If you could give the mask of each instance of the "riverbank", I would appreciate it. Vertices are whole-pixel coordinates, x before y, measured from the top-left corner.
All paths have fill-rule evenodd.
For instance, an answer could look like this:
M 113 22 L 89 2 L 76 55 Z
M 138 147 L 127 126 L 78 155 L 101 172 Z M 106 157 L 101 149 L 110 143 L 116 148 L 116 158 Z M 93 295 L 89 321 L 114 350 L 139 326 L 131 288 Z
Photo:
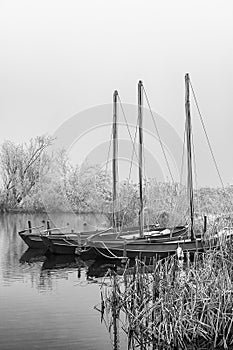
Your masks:
M 0 211 L 1 214 L 43 214 L 53 213 L 58 214 L 73 214 L 82 215 L 86 214 L 95 215 L 101 215 L 104 214 L 100 212 L 86 211 L 73 211 L 55 210 L 46 211 L 45 209 L 43 210 L 39 209 L 39 210 L 26 209 L 22 208 L 1 208 Z
M 158 261 L 154 259 L 149 267 L 142 261 L 136 259 L 135 266 L 126 266 L 124 273 L 120 275 L 113 271 L 109 272 L 107 277 L 111 279 L 109 283 L 106 278 L 101 290 L 104 308 L 102 310 L 109 325 L 112 324 L 113 339 L 115 339 L 115 350 L 120 349 L 119 323 L 128 337 L 129 350 L 139 347 L 146 350 L 159 349 L 231 349 L 233 340 L 233 258 L 232 241 L 224 241 L 217 249 L 208 251 L 204 253 L 195 253 L 192 257 L 185 253 L 185 261 L 174 256 Z
M 2 201 L 0 208 L 0 213 L 25 214 L 33 215 L 34 214 L 42 214 L 53 213 L 82 215 L 83 214 L 104 215 L 109 223 L 112 222 L 112 211 L 111 195 L 107 198 L 102 198 L 99 202 L 98 197 L 92 197 L 92 193 L 86 194 L 85 200 L 80 198 L 78 193 L 74 201 L 69 202 L 69 197 L 63 200 L 60 198 L 58 193 L 59 200 L 55 201 L 48 191 L 47 198 L 47 202 L 43 203 L 42 197 L 35 194 L 31 197 L 28 197 L 20 203 L 12 205 L 6 204 Z M 152 224 L 158 223 L 162 226 L 171 226 L 184 224 L 188 205 L 186 195 L 185 189 L 177 184 L 163 183 L 156 183 L 151 180 L 149 187 L 149 195 L 145 196 L 144 200 L 145 204 L 144 216 L 145 222 Z M 233 224 L 233 216 L 232 212 L 233 202 L 233 186 L 229 186 L 224 189 L 218 188 L 202 188 L 194 192 L 195 218 L 195 224 L 197 230 L 203 229 L 203 216 L 205 215 L 208 219 L 208 224 L 212 224 L 215 220 L 219 227 L 229 226 L 229 224 Z M 138 189 L 136 184 L 127 185 L 123 183 L 119 192 L 119 199 L 116 204 L 115 209 L 117 213 L 117 218 L 119 222 L 123 222 L 124 226 L 137 225 L 139 208 L 138 197 Z M 68 201 L 69 205 L 65 205 Z

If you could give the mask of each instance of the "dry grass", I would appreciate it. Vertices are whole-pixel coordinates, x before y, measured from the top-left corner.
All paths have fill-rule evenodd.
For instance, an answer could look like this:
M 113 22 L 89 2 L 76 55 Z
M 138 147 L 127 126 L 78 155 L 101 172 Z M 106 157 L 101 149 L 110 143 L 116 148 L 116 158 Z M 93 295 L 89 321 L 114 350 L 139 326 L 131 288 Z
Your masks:
M 191 257 L 186 253 L 185 261 L 179 260 L 174 256 L 159 261 L 153 260 L 149 266 L 137 259 L 133 267 L 127 265 L 122 276 L 109 271 L 110 283 L 102 286 L 102 290 L 105 309 L 108 316 L 117 315 L 128 338 L 128 349 L 185 349 L 230 348 L 233 343 L 233 272 L 232 245 L 229 241 L 218 249 L 195 255 Z M 116 321 L 114 316 L 112 320 L 112 325 Z

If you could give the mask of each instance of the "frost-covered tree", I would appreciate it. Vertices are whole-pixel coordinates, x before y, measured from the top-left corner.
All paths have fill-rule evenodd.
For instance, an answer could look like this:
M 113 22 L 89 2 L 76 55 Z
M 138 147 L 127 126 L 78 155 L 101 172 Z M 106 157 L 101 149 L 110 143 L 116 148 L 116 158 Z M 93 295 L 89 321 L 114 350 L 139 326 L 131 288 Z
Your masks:
M 20 203 L 32 190 L 37 183 L 41 173 L 46 172 L 50 165 L 50 158 L 45 151 L 52 144 L 52 138 L 45 136 L 42 136 L 31 139 L 28 144 L 16 144 L 10 141 L 5 141 L 0 148 L 0 168 L 3 188 L 2 191 L 6 206 L 14 206 Z

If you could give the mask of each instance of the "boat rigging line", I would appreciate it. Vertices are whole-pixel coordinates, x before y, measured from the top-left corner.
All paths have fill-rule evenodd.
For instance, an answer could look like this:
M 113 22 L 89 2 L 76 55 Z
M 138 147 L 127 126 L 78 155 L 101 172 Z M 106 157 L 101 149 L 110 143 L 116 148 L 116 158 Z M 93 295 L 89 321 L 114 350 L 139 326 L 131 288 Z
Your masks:
M 198 190 L 199 186 L 198 185 L 197 170 L 197 166 L 195 153 L 194 140 L 194 136 L 192 132 L 192 146 L 193 162 L 194 177 L 195 181 L 195 190 Z M 200 200 L 198 193 L 197 191 L 196 193 L 197 205 L 196 207 L 198 208 L 198 212 L 199 212 L 201 207 Z M 194 212 L 195 210 L 195 205 L 194 207 Z
M 118 93 L 118 98 L 121 110 L 125 121 L 128 132 L 132 143 L 133 149 L 133 154 L 135 154 L 137 160 L 138 160 L 137 153 L 135 147 L 135 142 L 137 130 L 137 125 L 136 127 L 136 131 L 134 137 L 134 139 L 132 136 L 130 131 L 128 122 L 126 116 L 122 103 L 121 99 Z
M 113 127 L 112 125 L 110 136 L 110 140 L 108 149 L 107 158 L 105 172 L 105 176 L 107 176 L 108 170 L 108 165 L 110 157 L 110 152 L 112 143 Z
M 200 109 L 198 103 L 194 90 L 190 79 L 189 81 L 191 88 L 192 93 L 196 107 L 198 112 L 203 129 L 206 137 L 209 149 L 211 153 L 211 155 L 213 159 L 215 166 L 217 172 L 221 183 L 222 188 L 225 189 L 223 181 L 218 167 L 217 162 L 214 155 L 210 142 L 205 125 Z
M 157 125 L 155 121 L 154 115 L 151 108 L 148 96 L 145 89 L 144 84 L 143 86 L 143 90 L 146 100 L 148 106 L 152 119 L 159 141 L 161 147 L 166 163 L 169 173 L 173 183 L 174 183 L 174 179 L 171 170 L 166 154 L 161 138 L 159 132 Z

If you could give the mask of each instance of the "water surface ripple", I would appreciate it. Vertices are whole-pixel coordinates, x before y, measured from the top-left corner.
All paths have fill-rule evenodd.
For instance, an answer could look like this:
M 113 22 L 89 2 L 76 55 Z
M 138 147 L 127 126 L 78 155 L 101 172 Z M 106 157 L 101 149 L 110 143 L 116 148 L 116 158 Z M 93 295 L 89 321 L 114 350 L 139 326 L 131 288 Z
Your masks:
M 99 283 L 93 283 L 87 278 L 89 265 L 93 264 L 92 260 L 84 262 L 76 257 L 54 256 L 46 256 L 43 251 L 29 250 L 19 236 L 17 232 L 24 227 L 29 216 L 17 214 L 8 215 L 4 214 L 0 216 L 0 339 L 0 350 L 27 349 L 59 349 L 110 350 L 111 346 L 109 335 L 105 327 L 100 322 L 100 314 L 93 308 L 100 300 Z M 84 221 L 92 222 L 93 225 L 98 224 L 95 217 L 87 219 L 79 217 L 74 224 L 81 230 Z M 39 225 L 44 217 L 36 214 L 33 218 L 33 225 Z M 70 219 L 65 215 L 60 217 L 61 226 Z M 84 228 L 88 231 L 88 224 Z

